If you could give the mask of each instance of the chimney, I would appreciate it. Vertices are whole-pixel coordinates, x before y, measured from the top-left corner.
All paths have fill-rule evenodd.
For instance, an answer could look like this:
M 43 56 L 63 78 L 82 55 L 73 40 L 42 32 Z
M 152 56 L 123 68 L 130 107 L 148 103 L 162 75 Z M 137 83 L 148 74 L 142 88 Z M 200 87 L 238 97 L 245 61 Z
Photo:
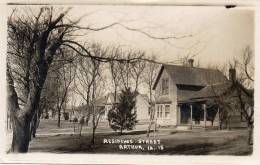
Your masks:
M 234 82 L 236 79 L 236 69 L 232 68 L 230 68 L 229 71 L 229 80 Z
M 193 67 L 194 59 L 188 59 L 188 65 L 189 67 Z

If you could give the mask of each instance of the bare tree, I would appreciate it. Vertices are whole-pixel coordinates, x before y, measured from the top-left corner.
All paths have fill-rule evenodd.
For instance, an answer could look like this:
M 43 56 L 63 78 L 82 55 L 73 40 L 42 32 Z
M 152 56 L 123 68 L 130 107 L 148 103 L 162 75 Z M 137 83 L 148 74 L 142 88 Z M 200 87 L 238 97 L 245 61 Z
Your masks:
M 219 95 L 217 90 L 212 84 L 212 90 L 215 95 L 215 103 L 219 106 L 220 110 L 220 125 L 221 127 L 224 120 L 229 128 L 229 121 L 234 114 L 240 113 L 246 121 L 247 123 L 249 135 L 248 136 L 248 144 L 252 144 L 254 119 L 254 91 L 252 87 L 254 83 L 253 75 L 254 75 L 254 65 L 252 60 L 253 58 L 253 53 L 250 47 L 248 45 L 243 51 L 242 55 L 240 57 L 236 58 L 229 62 L 229 85 L 225 92 L 221 95 Z M 223 70 L 221 71 L 225 74 L 227 71 Z M 227 67 L 223 67 L 224 69 Z
M 92 137 L 91 144 L 94 145 L 95 141 L 95 132 L 99 122 L 100 117 L 104 113 L 104 109 L 99 109 L 96 104 L 96 99 L 100 96 L 100 92 L 105 88 L 102 85 L 103 80 L 102 73 L 103 68 L 102 63 L 96 60 L 92 59 L 90 59 L 80 58 L 79 66 L 77 74 L 78 85 L 76 85 L 75 91 L 79 94 L 86 103 L 87 121 L 91 116 L 92 122 Z M 107 52 L 107 48 L 103 48 L 101 44 L 95 43 L 93 43 L 89 48 L 93 55 L 97 57 L 103 57 L 107 56 L 108 50 Z
M 146 65 L 145 61 L 140 60 L 134 63 L 131 63 L 131 71 L 130 73 L 134 82 L 134 88 L 133 88 L 135 92 L 138 92 L 138 87 L 141 82 L 140 82 L 142 74 L 145 68 L 145 63 Z M 144 57 L 145 55 L 145 53 L 140 51 L 137 51 L 133 53 L 134 55 L 132 56 L 137 57 Z
M 58 92 L 57 97 L 57 104 L 58 118 L 58 122 L 57 126 L 60 127 L 61 111 L 62 108 L 67 101 L 68 99 L 69 88 L 74 79 L 75 75 L 74 67 L 73 64 L 69 63 L 71 64 L 63 65 L 63 67 L 59 70 L 57 72 L 58 76 L 57 81 L 59 81 L 60 85 L 59 84 L 59 89 L 56 91 Z M 64 106 L 64 110 L 63 115 L 65 112 L 65 108 Z
M 155 111 L 155 100 L 152 88 L 153 88 L 153 85 L 156 79 L 157 74 L 159 66 L 158 64 L 149 62 L 146 62 L 146 64 L 144 70 L 143 78 L 144 82 L 147 86 L 149 90 L 149 105 L 150 103 L 149 110 L 149 124 L 147 130 L 147 137 L 149 137 L 149 135 L 151 128 L 152 124 L 154 124 Z M 151 60 L 156 61 L 156 57 L 152 55 Z
M 71 41 L 69 34 L 72 34 L 75 29 L 71 26 L 77 23 L 78 21 L 66 24 L 62 20 L 69 10 L 54 14 L 53 8 L 41 8 L 38 14 L 26 15 L 19 16 L 15 15 L 15 10 L 8 20 L 8 43 L 9 49 L 8 56 L 8 63 L 7 78 L 9 83 L 8 86 L 8 92 L 15 96 L 17 100 L 9 99 L 10 105 L 13 104 L 10 109 L 13 117 L 13 134 L 12 151 L 19 152 L 27 152 L 30 139 L 30 126 L 34 115 L 38 110 L 42 91 L 47 75 L 49 69 L 58 50 L 61 46 L 67 40 Z M 27 62 L 25 66 L 19 69 L 25 71 L 23 74 L 30 81 L 25 85 L 27 89 L 23 92 L 20 92 L 24 99 L 24 106 L 20 108 L 18 101 L 18 96 L 15 87 L 13 76 L 15 70 L 14 63 L 9 59 L 14 58 L 16 62 L 20 54 L 24 55 L 28 59 L 33 59 Z M 21 44 L 20 41 L 24 41 L 26 38 L 27 42 Z M 20 38 L 15 40 L 15 37 L 19 37 Z
M 38 110 L 42 92 L 46 78 L 56 56 L 61 55 L 60 49 L 66 47 L 77 53 L 77 55 L 101 62 L 117 61 L 129 65 L 129 63 L 140 60 L 140 57 L 136 58 L 127 58 L 118 59 L 94 56 L 86 47 L 76 40 L 78 35 L 77 33 L 81 30 L 98 32 L 114 26 L 118 26 L 127 30 L 139 33 L 152 39 L 159 40 L 181 39 L 183 38 L 192 37 L 192 35 L 177 36 L 156 36 L 144 31 L 126 26 L 119 22 L 115 22 L 102 27 L 92 27 L 90 26 L 82 27 L 78 25 L 82 17 L 74 21 L 65 18 L 70 9 L 55 11 L 53 7 L 42 7 L 38 10 L 32 11 L 30 8 L 25 12 L 15 10 L 8 19 L 8 52 L 7 63 L 8 101 L 9 109 L 13 120 L 13 131 L 12 152 L 27 152 L 30 140 L 30 127 L 33 117 Z M 17 82 L 24 77 L 30 82 L 24 85 L 24 90 L 19 90 L 19 85 L 23 82 Z M 26 61 L 25 65 L 15 65 L 23 55 Z M 14 77 L 15 72 L 18 67 L 20 67 L 19 71 L 22 71 Z M 23 105 L 19 103 L 23 101 Z
M 104 88 L 103 89 L 102 82 L 103 82 L 102 71 L 103 69 L 100 62 L 95 60 L 91 59 L 92 69 L 92 97 L 91 108 L 92 126 L 92 137 L 91 144 L 94 145 L 95 143 L 95 136 L 96 130 L 98 126 L 101 115 L 105 114 L 104 113 L 104 108 L 100 108 L 98 107 L 96 102 L 98 97 L 100 97 L 100 94 L 104 94 L 102 92 Z M 103 48 L 101 44 L 95 43 L 90 47 L 93 49 L 91 49 L 94 56 L 99 57 L 106 57 L 108 52 L 107 48 Z
M 130 69 L 132 69 L 129 61 L 125 62 L 127 63 L 119 63 L 119 71 L 121 79 L 120 78 L 121 82 L 120 84 L 121 88 L 128 89 L 131 85 L 131 74 L 132 70 Z M 126 58 L 127 60 L 132 57 L 130 57 L 131 55 L 131 53 L 128 53 Z
M 230 78 L 232 82 L 232 88 L 235 93 L 236 97 L 236 110 L 239 111 L 246 121 L 247 123 L 249 135 L 248 136 L 248 144 L 253 144 L 253 139 L 254 117 L 254 88 L 253 90 L 254 82 L 254 63 L 253 59 L 254 55 L 252 50 L 250 46 L 246 46 L 242 52 L 241 56 L 232 60 L 229 64 L 230 68 L 233 69 L 234 75 L 234 77 L 230 77 Z
M 118 62 L 114 61 L 110 61 L 109 63 L 109 67 L 111 75 L 113 86 L 114 84 L 114 103 L 116 102 L 117 98 L 117 93 L 118 89 L 120 86 L 121 77 L 120 76 L 120 64 Z M 110 50 L 110 54 L 111 58 L 113 58 L 117 59 L 121 57 L 122 55 L 122 49 L 119 47 L 114 47 Z

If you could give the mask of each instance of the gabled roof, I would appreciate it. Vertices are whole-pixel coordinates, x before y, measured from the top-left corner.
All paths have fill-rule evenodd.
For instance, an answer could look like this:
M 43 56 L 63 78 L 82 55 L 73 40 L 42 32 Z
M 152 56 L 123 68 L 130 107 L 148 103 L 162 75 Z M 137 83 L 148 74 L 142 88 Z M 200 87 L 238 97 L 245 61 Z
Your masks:
M 142 94 L 140 93 L 137 95 L 143 97 L 144 100 L 148 102 L 149 102 L 149 98 L 147 94 Z M 114 102 L 114 98 L 115 94 L 111 92 L 112 93 L 108 93 L 107 98 L 108 99 L 109 97 L 111 100 L 111 102 Z M 119 103 L 120 94 L 122 93 L 118 92 L 116 95 L 116 103 Z M 107 99 L 106 101 L 107 104 Z
M 115 93 L 110 92 L 109 94 L 108 92 L 107 99 L 110 98 L 112 103 L 113 102 L 114 102 L 115 98 L 113 97 L 115 97 Z M 119 103 L 119 101 L 120 93 L 116 93 L 116 102 L 115 103 Z
M 107 96 L 102 96 L 104 97 L 100 97 L 95 100 L 96 107 L 97 106 L 105 106 L 105 105 L 107 101 Z
M 149 104 L 149 98 L 147 94 L 138 94 L 143 97 L 145 101 L 147 101 Z
M 156 80 L 154 84 L 153 89 L 155 89 L 157 85 L 164 70 L 169 74 L 172 79 L 177 84 L 193 85 L 198 86 L 204 86 L 218 83 L 222 83 L 226 81 L 227 81 L 227 79 L 220 71 L 216 69 L 200 68 L 196 67 L 192 67 L 177 65 L 173 65 L 163 64 L 157 76 Z

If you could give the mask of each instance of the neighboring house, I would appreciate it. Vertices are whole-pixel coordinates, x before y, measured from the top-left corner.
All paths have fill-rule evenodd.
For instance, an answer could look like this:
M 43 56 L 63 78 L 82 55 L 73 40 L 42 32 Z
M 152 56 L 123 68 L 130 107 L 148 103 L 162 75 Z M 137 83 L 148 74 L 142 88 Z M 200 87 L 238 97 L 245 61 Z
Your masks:
M 220 70 L 213 69 L 201 68 L 193 67 L 193 60 L 191 59 L 188 66 L 172 65 L 162 65 L 155 82 L 153 88 L 155 91 L 156 112 L 155 116 L 157 124 L 162 126 L 165 125 L 171 125 L 188 128 L 196 127 L 219 126 L 220 122 L 219 117 L 219 107 L 215 108 L 209 107 L 208 104 L 212 99 L 217 97 L 226 95 L 232 85 L 231 81 L 226 78 Z M 230 77 L 234 77 L 235 71 L 230 69 Z M 230 91 L 228 97 L 232 97 Z
M 69 120 L 72 121 L 76 118 L 79 120 L 82 116 L 85 116 L 86 118 L 87 114 L 87 109 L 86 105 L 80 105 L 80 106 L 67 109 L 66 108 L 66 112 L 70 113 L 69 114 Z
M 73 120 L 73 118 L 78 118 L 78 119 L 84 116 L 87 120 L 88 117 L 90 119 L 92 115 L 92 111 L 90 110 L 93 110 L 86 105 L 87 104 L 83 104 L 77 107 L 74 107 L 65 111 L 69 113 L 69 116 L 70 120 Z M 106 97 L 101 97 L 99 98 L 98 98 L 93 102 L 95 105 L 96 114 L 100 113 L 102 117 L 105 111 L 104 109 L 105 107 Z
M 145 122 L 149 120 L 149 100 L 147 95 L 143 94 L 138 94 L 136 98 L 136 105 L 137 119 L 140 122 Z M 115 100 L 114 96 L 115 98 L 115 94 L 114 93 L 110 93 L 106 96 L 106 100 L 103 102 L 105 107 L 105 112 L 103 117 L 102 118 L 103 120 L 107 120 L 107 116 L 109 111 L 113 106 L 114 105 L 119 103 L 120 94 L 118 93 Z

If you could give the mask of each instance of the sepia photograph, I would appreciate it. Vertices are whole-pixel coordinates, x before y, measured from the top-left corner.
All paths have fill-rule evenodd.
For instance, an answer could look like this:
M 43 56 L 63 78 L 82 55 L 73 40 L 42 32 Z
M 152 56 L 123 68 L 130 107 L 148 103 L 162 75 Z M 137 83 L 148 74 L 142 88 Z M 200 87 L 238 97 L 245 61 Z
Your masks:
M 62 5 L 8 4 L 6 8 L 7 14 L 7 40 L 6 65 L 6 102 L 5 115 L 6 145 L 5 151 L 7 155 L 21 153 L 84 154 L 155 155 L 205 155 L 250 156 L 254 151 L 254 92 L 255 70 L 255 10 L 250 8 L 237 8 L 233 6 L 191 6 L 147 5 Z

